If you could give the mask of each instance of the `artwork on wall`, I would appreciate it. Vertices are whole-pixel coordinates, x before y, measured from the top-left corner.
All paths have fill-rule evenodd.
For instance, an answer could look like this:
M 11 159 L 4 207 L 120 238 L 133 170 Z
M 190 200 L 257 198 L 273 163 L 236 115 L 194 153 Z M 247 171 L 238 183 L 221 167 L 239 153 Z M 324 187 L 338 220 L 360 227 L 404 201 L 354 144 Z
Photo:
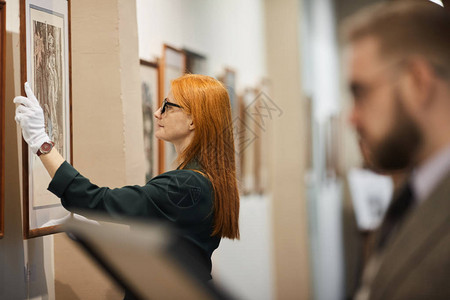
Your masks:
M 313 132 L 314 128 L 313 124 L 314 120 L 313 115 L 313 104 L 311 96 L 305 97 L 304 106 L 305 116 L 304 123 L 305 127 L 306 145 L 305 144 L 306 169 L 309 171 L 313 171 L 313 158 L 314 160 L 313 151 Z
M 219 80 L 224 84 L 227 89 L 229 95 L 231 108 L 232 112 L 232 118 L 234 119 L 238 116 L 239 112 L 239 107 L 236 92 L 236 73 L 233 69 L 229 68 L 225 68 L 223 75 L 219 77 Z
M 245 126 L 245 130 L 243 130 L 243 143 L 241 143 L 241 147 L 243 147 L 241 157 L 241 178 L 244 194 L 250 194 L 256 192 L 256 155 L 256 149 L 259 143 L 259 137 L 255 130 L 257 128 L 257 124 L 249 117 L 252 113 L 252 110 L 255 108 L 254 101 L 257 95 L 257 91 L 252 88 L 246 88 L 242 98 L 244 114 L 242 114 L 243 120 L 243 125 Z
M 269 188 L 270 181 L 269 177 L 270 173 L 269 166 L 269 160 L 272 137 L 272 131 L 274 110 L 271 104 L 272 100 L 270 97 L 271 93 L 271 81 L 267 78 L 263 78 L 258 86 L 256 90 L 257 94 L 253 104 L 257 111 L 257 116 L 255 116 L 255 124 L 254 131 L 258 138 L 255 142 L 255 192 L 259 194 L 263 194 L 267 192 Z
M 340 130 L 340 115 L 332 115 L 326 120 L 325 127 L 325 156 L 326 177 L 333 177 L 342 176 L 342 172 L 340 172 L 339 161 L 339 156 L 340 146 L 339 144 L 340 138 L 339 134 Z
M 70 59 L 70 0 L 50 0 L 46 1 L 32 0 L 21 0 L 21 71 L 22 87 L 25 82 L 29 82 L 44 112 L 45 123 L 48 136 L 55 143 L 55 147 L 67 161 L 72 162 L 71 96 Z M 23 142 L 22 150 L 23 164 L 24 237 L 29 238 L 59 232 L 58 220 L 67 217 L 70 213 L 63 208 L 59 199 L 47 190 L 50 178 L 39 158 L 29 151 L 27 144 Z
M 0 238 L 4 237 L 4 188 L 5 166 L 5 159 L 4 155 L 5 143 L 5 80 L 5 48 L 6 24 L 5 20 L 6 16 L 6 5 L 5 1 L 0 1 L 0 138 L 1 142 L 0 147 L 0 172 L 1 170 L 0 179 Z
M 206 56 L 185 48 L 183 48 L 183 51 L 185 55 L 186 59 L 186 73 L 197 74 L 201 74 L 205 75 L 207 72 L 207 61 Z
M 185 74 L 186 66 L 186 56 L 183 50 L 178 49 L 165 44 L 163 46 L 163 56 L 160 73 L 161 75 L 161 87 L 160 89 L 161 93 L 160 104 L 162 103 L 162 99 L 166 97 L 170 90 L 171 86 L 171 81 Z M 161 152 L 159 165 L 160 173 L 175 169 L 178 166 L 174 165 L 177 155 L 173 144 L 161 140 L 159 150 Z
M 158 140 L 154 135 L 155 122 L 154 113 L 159 107 L 160 98 L 158 93 L 159 89 L 159 67 L 158 63 L 146 61 L 141 59 L 140 64 L 141 87 L 142 97 L 143 124 L 144 134 L 143 132 L 144 141 L 144 147 L 146 170 L 146 182 L 155 176 L 159 174 L 159 169 L 158 164 L 159 160 L 158 153 Z

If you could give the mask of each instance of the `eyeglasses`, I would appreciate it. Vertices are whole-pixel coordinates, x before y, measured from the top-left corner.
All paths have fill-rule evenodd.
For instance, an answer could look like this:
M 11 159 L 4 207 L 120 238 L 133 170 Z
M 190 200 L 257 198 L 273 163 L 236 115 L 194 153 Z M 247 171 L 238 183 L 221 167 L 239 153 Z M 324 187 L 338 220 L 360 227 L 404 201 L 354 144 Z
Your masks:
M 161 109 L 161 114 L 164 114 L 166 110 L 167 106 L 171 106 L 181 108 L 183 108 L 179 105 L 168 101 L 166 97 L 163 101 Z

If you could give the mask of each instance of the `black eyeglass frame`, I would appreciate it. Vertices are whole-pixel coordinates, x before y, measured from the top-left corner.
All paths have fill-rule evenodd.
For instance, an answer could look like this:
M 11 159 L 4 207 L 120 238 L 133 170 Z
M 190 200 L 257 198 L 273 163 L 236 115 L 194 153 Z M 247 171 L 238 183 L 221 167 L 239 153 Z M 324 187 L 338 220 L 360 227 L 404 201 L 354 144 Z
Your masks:
M 161 108 L 161 114 L 164 114 L 167 106 L 171 106 L 181 108 L 183 107 L 179 105 L 168 101 L 166 97 L 163 101 Z

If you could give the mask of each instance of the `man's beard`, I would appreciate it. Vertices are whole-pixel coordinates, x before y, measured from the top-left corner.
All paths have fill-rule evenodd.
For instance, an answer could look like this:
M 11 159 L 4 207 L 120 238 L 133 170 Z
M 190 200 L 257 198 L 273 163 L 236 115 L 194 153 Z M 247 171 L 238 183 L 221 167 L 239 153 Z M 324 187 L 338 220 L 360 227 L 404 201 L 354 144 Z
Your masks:
M 415 157 L 422 142 L 422 134 L 417 125 L 409 115 L 404 107 L 399 94 L 398 91 L 395 91 L 395 103 L 396 111 L 394 117 L 396 118 L 390 132 L 388 134 L 379 144 L 374 146 L 372 152 L 373 163 L 379 168 L 387 171 L 404 169 L 412 166 L 414 162 Z

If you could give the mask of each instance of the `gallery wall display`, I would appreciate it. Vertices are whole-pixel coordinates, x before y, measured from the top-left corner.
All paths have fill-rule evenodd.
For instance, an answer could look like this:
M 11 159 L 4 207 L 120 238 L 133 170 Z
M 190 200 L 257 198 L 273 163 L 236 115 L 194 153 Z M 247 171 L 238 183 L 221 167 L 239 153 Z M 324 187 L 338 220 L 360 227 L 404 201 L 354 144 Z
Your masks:
M 183 50 L 164 44 L 163 47 L 163 52 L 160 73 L 161 77 L 160 84 L 161 97 L 160 98 L 160 103 L 161 105 L 163 100 L 167 95 L 171 88 L 171 81 L 185 74 L 186 66 L 186 56 Z M 175 162 L 177 155 L 172 143 L 160 141 L 159 151 L 161 152 L 159 165 L 160 173 L 175 169 L 176 167 Z
M 307 96 L 304 101 L 304 105 L 305 117 L 304 121 L 306 141 L 305 150 L 306 148 L 305 154 L 306 166 L 307 170 L 312 171 L 313 169 L 313 127 L 314 123 L 313 114 L 313 104 L 311 96 Z
M 0 1 L 0 141 L 1 139 L 0 146 L 0 205 L 0 238 L 4 237 L 4 195 L 5 159 L 4 155 L 5 145 L 5 78 L 5 48 L 6 24 L 5 20 L 6 16 L 6 5 L 5 1 Z
M 155 176 L 159 174 L 159 164 L 158 139 L 154 136 L 155 130 L 155 121 L 154 114 L 156 110 L 158 110 L 160 102 L 159 91 L 159 66 L 157 62 L 151 62 L 141 59 L 140 62 L 141 89 L 142 97 L 143 124 L 144 134 L 143 132 L 144 143 L 145 163 L 146 175 L 145 173 L 146 182 Z
M 188 73 L 195 74 L 201 74 L 205 75 L 207 72 L 207 61 L 206 56 L 203 55 L 194 51 L 184 48 L 181 50 L 184 52 L 186 59 L 186 70 L 184 70 Z
M 237 83 L 236 71 L 231 68 L 225 68 L 223 75 L 219 77 L 219 80 L 223 82 L 223 83 L 227 89 L 229 95 L 231 108 L 232 112 L 232 117 L 233 119 L 238 116 L 238 111 L 239 109 L 236 92 L 236 81 Z
M 339 131 L 340 133 L 340 115 L 332 115 L 325 121 L 325 138 L 325 156 L 326 176 L 331 177 L 342 176 L 342 173 L 339 168 L 340 146 L 339 144 L 340 140 Z
M 269 158 L 271 145 L 273 121 L 276 115 L 273 106 L 273 101 L 271 98 L 271 81 L 267 78 L 263 78 L 259 84 L 256 90 L 257 95 L 256 96 L 254 105 L 258 111 L 257 116 L 255 119 L 255 133 L 258 137 L 255 147 L 256 148 L 255 155 L 255 174 L 256 186 L 255 191 L 259 194 L 264 194 L 269 190 L 270 181 Z
M 241 142 L 241 178 L 243 190 L 242 190 L 244 194 L 250 194 L 256 192 L 256 158 L 255 154 L 259 141 L 258 142 L 259 137 L 255 130 L 257 125 L 251 117 L 256 103 L 254 102 L 258 92 L 253 88 L 246 88 L 242 98 L 243 104 L 240 106 L 244 113 L 241 113 L 244 128 L 243 133 L 243 139 Z
M 21 28 L 21 75 L 22 87 L 25 82 L 29 82 L 44 112 L 45 124 L 48 136 L 55 143 L 55 147 L 68 162 L 72 163 L 72 131 L 71 108 L 71 72 L 70 29 L 70 0 L 21 0 Z M 39 158 L 30 151 L 27 145 L 24 141 L 22 145 L 23 169 L 23 208 L 24 238 L 30 238 L 59 232 L 61 220 L 71 215 L 63 208 L 59 199 L 47 190 L 48 185 L 51 179 Z

